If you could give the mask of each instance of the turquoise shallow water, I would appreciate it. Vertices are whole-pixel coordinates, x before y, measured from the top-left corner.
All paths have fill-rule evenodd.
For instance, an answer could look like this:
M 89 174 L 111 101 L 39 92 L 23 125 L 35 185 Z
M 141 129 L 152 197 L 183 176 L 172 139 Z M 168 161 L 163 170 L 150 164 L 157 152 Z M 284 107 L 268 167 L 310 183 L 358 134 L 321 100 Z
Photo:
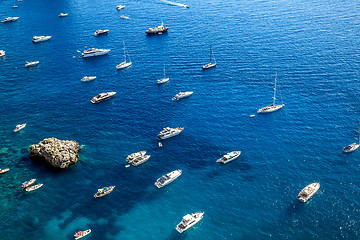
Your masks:
M 357 239 L 359 234 L 359 151 L 346 155 L 340 150 L 344 145 L 354 142 L 358 135 L 359 109 L 360 20 L 358 16 L 360 9 L 357 1 L 322 2 L 317 0 L 305 1 L 187 1 L 188 9 L 158 0 L 113 2 L 109 1 L 56 0 L 48 2 L 39 0 L 16 2 L 18 9 L 12 9 L 13 1 L 0 2 L 0 16 L 20 16 L 19 21 L 0 25 L 0 48 L 6 51 L 7 56 L 0 60 L 0 92 L 2 120 L 0 124 L 0 168 L 9 167 L 11 171 L 0 177 L 0 239 L 71 239 L 75 231 L 91 228 L 93 232 L 86 239 L 347 239 Z M 43 164 L 28 159 L 28 146 L 48 137 L 77 140 L 83 146 L 78 163 L 65 171 L 56 171 Z M 274 76 L 277 70 L 285 107 L 279 112 L 248 118 L 260 108 L 272 102 Z M 174 229 L 184 214 L 205 210 L 204 219 L 192 229 L 181 235 Z M 186 129 L 177 137 L 164 141 L 164 148 L 157 148 L 156 134 L 165 126 L 182 126 Z M 306 204 L 299 203 L 295 197 L 302 188 L 315 180 L 321 183 L 320 191 Z M 136 168 L 124 168 L 127 154 L 146 149 L 151 156 L 149 161 Z M 177 168 L 184 170 L 182 176 L 164 189 L 157 189 L 153 184 L 158 177 Z M 78 50 L 84 50 L 84 46 L 112 49 L 107 56 L 80 60 Z M 34 177 L 44 184 L 43 188 L 29 194 L 20 191 L 19 184 Z M 132 68 L 117 72 L 115 66 L 123 60 L 122 43 L 124 39 L 133 62 Z M 225 153 L 234 150 L 242 150 L 242 156 L 228 165 L 219 165 L 214 161 Z M 117 91 L 116 97 L 102 104 L 92 105 L 89 99 L 103 91 Z M 147 37 L 143 31 L 160 23 L 171 26 L 168 34 Z M 101 200 L 92 198 L 98 187 L 116 185 L 114 192 Z M 210 43 L 218 63 L 216 68 L 203 72 L 200 67 L 208 61 Z M 193 97 L 172 103 L 171 98 L 180 91 L 194 91 Z M 162 76 L 164 62 L 171 82 L 159 87 L 155 81 Z M 36 45 L 31 42 L 33 35 L 53 35 L 51 40 Z M 108 36 L 92 37 L 96 29 L 110 29 Z M 39 67 L 24 69 L 25 61 L 40 60 Z M 85 83 L 79 81 L 84 75 L 97 75 L 96 81 Z M 12 132 L 16 125 L 25 122 L 29 125 L 19 133 Z M 70 13 L 67 18 L 58 18 L 60 11 Z M 119 3 L 127 6 L 120 12 L 115 9 Z M 129 16 L 131 20 L 121 19 L 121 15 Z

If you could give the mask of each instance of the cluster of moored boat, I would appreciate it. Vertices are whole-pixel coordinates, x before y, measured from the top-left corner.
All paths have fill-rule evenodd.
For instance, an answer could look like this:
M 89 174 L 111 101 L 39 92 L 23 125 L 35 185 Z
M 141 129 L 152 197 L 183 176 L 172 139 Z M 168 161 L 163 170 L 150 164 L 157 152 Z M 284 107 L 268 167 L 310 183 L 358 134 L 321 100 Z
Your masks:
M 35 183 L 36 179 L 31 179 L 28 181 L 23 182 L 21 186 L 19 187 L 22 189 L 28 192 L 30 192 L 38 189 L 44 185 L 41 183 L 34 185 L 33 184 Z

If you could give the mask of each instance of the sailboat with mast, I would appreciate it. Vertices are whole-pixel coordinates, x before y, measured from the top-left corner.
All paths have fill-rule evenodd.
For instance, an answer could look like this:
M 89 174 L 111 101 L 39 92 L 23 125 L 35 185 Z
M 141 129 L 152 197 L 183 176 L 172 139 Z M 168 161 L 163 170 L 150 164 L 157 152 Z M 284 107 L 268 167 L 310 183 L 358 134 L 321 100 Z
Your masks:
M 157 82 L 159 84 L 163 84 L 169 81 L 169 78 L 166 78 L 165 71 L 165 63 L 164 65 L 164 77 L 162 79 L 158 79 Z
M 345 147 L 343 147 L 343 152 L 348 153 L 352 152 L 358 149 L 360 145 L 360 122 L 359 125 L 359 143 L 356 143 L 356 142 L 349 145 Z
M 275 80 L 274 93 L 273 102 L 272 104 L 265 107 L 261 108 L 256 112 L 259 113 L 268 113 L 276 111 L 280 109 L 284 106 L 282 99 L 282 96 L 281 99 L 281 105 L 276 105 L 275 100 L 276 102 L 276 97 L 277 83 L 277 71 L 276 73 Z M 280 91 L 280 96 L 281 96 L 281 92 Z
M 123 69 L 128 67 L 132 65 L 132 63 L 129 55 L 126 49 L 124 41 L 123 40 L 124 52 L 124 61 L 116 66 L 116 69 Z M 127 60 L 126 55 L 128 56 L 129 62 L 125 61 Z
M 216 66 L 216 60 L 212 50 L 212 46 L 210 44 L 210 63 L 207 64 L 202 66 L 203 70 L 211 68 Z M 212 59 L 213 57 L 214 62 L 213 64 Z

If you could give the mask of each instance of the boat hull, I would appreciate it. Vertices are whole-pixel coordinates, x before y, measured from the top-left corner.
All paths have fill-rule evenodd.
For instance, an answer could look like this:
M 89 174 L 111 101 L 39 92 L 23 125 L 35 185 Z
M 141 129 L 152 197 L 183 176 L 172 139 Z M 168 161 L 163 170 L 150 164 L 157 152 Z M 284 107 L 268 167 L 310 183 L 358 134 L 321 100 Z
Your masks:
M 159 84 L 163 84 L 168 82 L 169 80 L 169 78 L 162 78 L 164 79 L 157 80 L 158 85 Z
M 212 68 L 216 66 L 216 63 L 208 63 L 210 64 L 203 65 L 202 69 L 204 70 Z
M 158 179 L 157 180 L 154 185 L 158 188 L 161 188 L 171 183 L 175 180 L 182 174 L 182 170 L 176 170 L 172 172 L 171 172 L 165 175 L 170 175 L 173 177 L 167 181 L 166 181 L 163 183 L 160 182 L 162 177 Z
M 158 135 L 158 139 L 162 140 L 170 138 L 176 136 L 182 132 L 184 130 L 183 129 L 179 130 L 179 131 L 172 134 L 171 135 L 161 136 Z
M 46 41 L 50 39 L 52 37 L 50 36 L 40 39 L 34 39 L 32 40 L 34 43 Z
M 145 155 L 141 161 L 133 161 L 130 163 L 134 166 L 138 166 L 144 163 L 149 160 L 149 158 L 152 156 L 150 155 L 146 155 L 146 157 Z
M 217 160 L 217 162 L 222 162 L 220 163 L 226 164 L 230 162 L 235 160 L 236 159 L 241 155 L 241 151 L 234 151 L 236 155 L 233 157 L 229 159 L 224 161 L 223 158 L 223 157 Z
M 284 108 L 284 104 L 280 105 L 274 105 L 276 106 L 270 105 L 265 107 L 258 110 L 257 113 L 261 114 L 264 113 L 270 113 L 278 110 L 282 108 L 283 106 Z
M 353 144 L 348 145 L 352 147 L 349 149 L 348 150 L 345 146 L 343 149 L 343 152 L 348 153 L 352 152 L 358 149 L 360 145 L 360 144 L 353 143 Z
M 79 236 L 76 234 L 74 235 L 74 239 L 77 240 L 84 237 L 89 234 L 91 233 L 91 229 L 89 229 L 87 230 L 81 233 L 83 233 L 83 234 Z
M 177 225 L 176 230 L 180 233 L 182 233 L 189 229 L 198 223 L 203 217 L 204 212 L 198 212 L 194 214 L 198 214 L 198 217 L 196 219 L 196 221 L 195 221 L 190 224 L 185 228 L 181 228 L 180 225 L 182 222 Z
M 123 62 L 118 65 L 116 67 L 117 70 L 123 69 L 131 66 L 133 64 L 130 62 Z
M 6 169 L 2 169 L 0 170 L 0 174 L 3 174 L 9 171 L 11 169 L 7 168 Z
M 303 188 L 299 194 L 298 193 L 297 199 L 301 202 L 305 202 L 309 200 L 319 189 L 320 187 L 320 183 L 314 183 L 307 185 L 304 189 Z M 307 191 L 305 190 L 309 188 L 313 190 L 312 191 L 310 194 L 306 194 L 305 198 L 302 194 L 302 193 Z
M 87 54 L 82 53 L 82 57 L 85 58 L 92 57 L 101 56 L 107 54 L 109 54 L 107 53 L 111 50 L 105 50 L 107 51 L 99 52 L 95 53 Z

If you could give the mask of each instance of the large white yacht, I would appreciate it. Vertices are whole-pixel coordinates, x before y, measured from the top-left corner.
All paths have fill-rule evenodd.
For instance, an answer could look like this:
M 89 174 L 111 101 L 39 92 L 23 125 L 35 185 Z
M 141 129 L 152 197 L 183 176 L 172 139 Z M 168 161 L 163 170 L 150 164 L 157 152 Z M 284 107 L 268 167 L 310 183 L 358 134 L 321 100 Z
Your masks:
M 34 36 L 32 41 L 35 43 L 49 40 L 52 36 Z
M 39 64 L 39 61 L 34 61 L 32 62 L 26 62 L 25 67 L 27 68 L 35 66 Z
M 109 30 L 107 29 L 103 30 L 96 30 L 96 31 L 93 35 L 93 36 L 97 36 L 105 34 L 108 34 Z
M 184 129 L 185 128 L 181 127 L 174 128 L 167 127 L 165 128 L 157 135 L 158 139 L 162 140 L 165 139 L 176 136 L 177 135 L 181 133 Z
M 82 57 L 84 58 L 89 57 L 98 56 L 107 54 L 110 50 L 111 49 L 101 49 L 91 48 L 87 50 L 86 50 L 82 53 Z
M 16 21 L 20 18 L 18 17 L 6 17 L 6 18 L 2 20 L 2 23 L 11 22 Z
M 217 162 L 221 162 L 221 163 L 225 164 L 234 160 L 240 156 L 241 155 L 241 151 L 233 151 L 231 152 L 230 152 L 224 155 L 224 156 L 217 160 Z
M 144 155 L 144 156 L 136 158 L 137 159 L 135 159 L 130 163 L 134 166 L 137 166 L 146 162 L 151 156 L 152 155 Z
M 320 183 L 313 183 L 308 185 L 298 194 L 297 199 L 302 202 L 306 202 L 309 199 L 317 192 L 320 187 Z
M 94 103 L 98 103 L 108 99 L 112 97 L 117 93 L 115 92 L 107 92 L 105 93 L 101 93 L 96 96 L 92 98 L 91 103 L 96 104 Z
M 172 100 L 180 100 L 180 99 L 188 97 L 192 95 L 194 93 L 191 91 L 187 91 L 189 92 L 180 92 L 173 97 Z
M 175 170 L 169 173 L 164 175 L 158 179 L 157 180 L 155 183 L 155 186 L 158 188 L 164 187 L 165 186 L 172 182 L 182 174 L 182 170 L 178 169 L 179 170 Z
M 176 230 L 180 233 L 181 233 L 187 230 L 196 224 L 203 218 L 204 212 L 198 212 L 194 213 L 185 215 L 180 223 L 176 226 Z
M 163 21 L 160 26 L 156 26 L 155 28 L 151 28 L 147 29 L 145 33 L 149 35 L 150 34 L 161 34 L 167 32 L 170 27 L 164 27 L 163 25 Z
M 282 108 L 284 106 L 283 102 L 281 105 L 276 105 L 275 100 L 276 102 L 276 97 L 277 83 L 277 73 L 276 71 L 275 82 L 274 91 L 273 102 L 272 104 L 259 109 L 257 112 L 260 113 L 268 113 L 276 111 Z M 281 93 L 280 91 L 280 97 L 281 95 Z M 281 97 L 281 101 L 282 101 L 282 97 Z

